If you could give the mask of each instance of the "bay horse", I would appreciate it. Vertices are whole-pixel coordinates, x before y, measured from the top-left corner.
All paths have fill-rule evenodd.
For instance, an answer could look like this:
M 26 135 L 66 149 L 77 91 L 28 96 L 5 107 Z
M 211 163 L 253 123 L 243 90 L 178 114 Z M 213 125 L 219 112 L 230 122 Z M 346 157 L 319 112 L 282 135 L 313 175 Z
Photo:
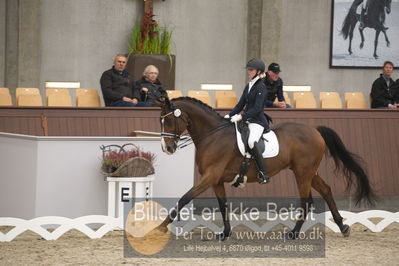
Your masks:
M 378 39 L 381 32 L 384 34 L 386 42 L 387 47 L 391 46 L 388 38 L 384 24 L 386 16 L 385 13 L 390 14 L 391 10 L 391 4 L 392 0 L 368 0 L 368 10 L 367 14 L 364 19 L 364 28 L 359 27 L 359 31 L 361 36 L 361 40 L 360 49 L 362 49 L 364 45 L 364 36 L 363 31 L 366 27 L 374 29 L 376 31 L 375 35 L 374 46 L 374 53 L 373 55 L 375 59 L 378 59 L 377 51 L 378 43 Z M 348 50 L 349 54 L 352 54 L 352 45 L 353 33 L 356 25 L 360 19 L 360 15 L 355 12 L 357 8 L 364 0 L 355 0 L 352 4 L 350 9 L 344 21 L 342 26 L 341 33 L 346 41 L 349 35 L 349 46 Z
M 231 182 L 239 171 L 240 165 L 244 159 L 238 150 L 234 125 L 223 118 L 209 106 L 196 99 L 188 97 L 182 97 L 171 100 L 164 98 L 161 107 L 162 150 L 170 155 L 175 152 L 182 134 L 186 129 L 191 136 L 196 148 L 195 160 L 202 178 L 200 182 L 192 187 L 178 202 L 177 207 L 169 213 L 171 214 L 155 229 L 163 232 L 167 232 L 167 225 L 173 221 L 183 207 L 211 186 L 216 195 L 224 223 L 224 229 L 217 239 L 224 240 L 231 234 L 231 229 L 226 208 L 226 195 L 224 183 Z M 347 150 L 336 132 L 329 128 L 320 126 L 316 128 L 307 125 L 295 123 L 281 123 L 272 128 L 276 134 L 280 145 L 280 152 L 276 157 L 265 159 L 266 169 L 271 178 L 283 169 L 290 168 L 294 173 L 301 200 L 301 205 L 304 212 L 287 238 L 292 239 L 298 236 L 301 227 L 307 214 L 306 204 L 311 201 L 311 187 L 319 192 L 328 205 L 331 211 L 335 222 L 344 236 L 350 236 L 350 227 L 344 224 L 338 210 L 330 189 L 317 172 L 321 161 L 327 147 L 336 164 L 337 168 L 342 170 L 346 178 L 348 188 L 355 184 L 356 190 L 356 203 L 363 202 L 373 204 L 374 195 L 367 176 L 358 162 L 359 158 Z M 248 172 L 248 182 L 258 182 L 256 168 L 252 162 Z

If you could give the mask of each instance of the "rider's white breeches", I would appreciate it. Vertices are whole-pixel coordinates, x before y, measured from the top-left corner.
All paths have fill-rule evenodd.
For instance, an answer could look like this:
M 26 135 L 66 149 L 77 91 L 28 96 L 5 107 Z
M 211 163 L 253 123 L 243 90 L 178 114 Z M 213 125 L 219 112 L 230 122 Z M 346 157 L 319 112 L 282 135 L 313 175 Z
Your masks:
M 252 149 L 253 149 L 254 145 L 255 142 L 259 141 L 259 140 L 263 134 L 264 128 L 260 125 L 255 123 L 251 123 L 248 125 L 250 132 L 248 142 L 249 148 Z

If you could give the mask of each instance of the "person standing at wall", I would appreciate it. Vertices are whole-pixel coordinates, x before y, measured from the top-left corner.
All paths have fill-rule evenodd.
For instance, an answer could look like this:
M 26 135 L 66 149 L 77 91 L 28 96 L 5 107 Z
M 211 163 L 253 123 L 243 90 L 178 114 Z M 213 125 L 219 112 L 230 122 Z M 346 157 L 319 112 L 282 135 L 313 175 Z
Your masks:
M 397 109 L 399 105 L 399 86 L 393 80 L 391 77 L 392 75 L 394 66 L 392 62 L 386 61 L 383 66 L 383 73 L 373 82 L 371 92 L 371 108 L 382 108 Z
M 136 107 L 145 106 L 139 102 L 140 96 L 140 92 L 134 89 L 134 82 L 132 76 L 125 70 L 127 59 L 125 55 L 117 54 L 114 60 L 113 67 L 102 74 L 100 81 L 102 91 L 105 104 L 105 106 L 110 107 Z
M 281 78 L 279 77 L 279 73 L 281 72 L 279 64 L 275 63 L 271 63 L 268 67 L 268 72 L 267 70 L 266 75 L 263 79 L 267 89 L 267 95 L 265 105 L 266 108 L 291 108 L 290 104 L 286 104 L 285 99 L 283 93 L 283 82 Z M 278 102 L 275 102 L 276 97 L 278 100 Z

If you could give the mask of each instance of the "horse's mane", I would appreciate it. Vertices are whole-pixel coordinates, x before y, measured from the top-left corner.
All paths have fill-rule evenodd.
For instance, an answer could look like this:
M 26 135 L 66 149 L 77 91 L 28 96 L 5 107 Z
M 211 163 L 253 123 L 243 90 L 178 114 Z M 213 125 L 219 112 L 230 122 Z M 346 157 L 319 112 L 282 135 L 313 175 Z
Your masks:
M 219 119 L 223 119 L 223 117 L 210 106 L 197 99 L 184 96 L 186 97 L 181 97 L 175 98 L 170 101 L 173 106 L 174 101 L 175 102 L 180 101 L 188 101 L 193 103 L 197 105 L 208 112 L 208 113 L 218 117 Z

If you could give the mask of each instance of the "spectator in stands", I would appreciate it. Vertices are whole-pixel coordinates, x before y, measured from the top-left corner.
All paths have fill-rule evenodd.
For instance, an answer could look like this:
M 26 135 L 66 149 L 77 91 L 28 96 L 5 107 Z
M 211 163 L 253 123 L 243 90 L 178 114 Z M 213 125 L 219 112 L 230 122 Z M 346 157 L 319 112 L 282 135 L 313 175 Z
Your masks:
M 399 79 L 397 79 L 394 84 L 392 88 L 393 92 L 393 96 L 395 104 L 397 109 L 399 109 Z
M 167 94 L 165 89 L 161 83 L 158 78 L 159 72 L 158 68 L 153 65 L 148 65 L 144 70 L 143 77 L 135 82 L 135 88 L 140 94 L 140 100 L 148 106 L 154 107 L 158 105 L 154 102 L 162 96 L 167 97 Z
M 117 54 L 114 60 L 113 67 L 103 73 L 101 77 L 100 82 L 105 104 L 105 106 L 114 107 L 134 107 L 145 106 L 145 104 L 139 102 L 140 96 L 139 91 L 135 90 L 134 85 L 134 81 L 131 75 L 125 70 L 127 59 L 125 55 Z
M 371 108 L 383 108 L 396 109 L 398 108 L 399 98 L 398 87 L 391 77 L 393 70 L 394 66 L 392 62 L 386 61 L 383 66 L 383 73 L 373 82 L 371 92 Z
M 279 73 L 281 72 L 279 64 L 275 63 L 271 63 L 268 67 L 268 72 L 267 70 L 266 75 L 263 80 L 266 85 L 267 91 L 267 95 L 265 105 L 266 108 L 291 108 L 291 106 L 290 105 L 285 103 L 285 99 L 283 93 L 283 82 L 281 78 L 279 77 Z M 277 96 L 278 101 L 276 103 L 275 100 Z

